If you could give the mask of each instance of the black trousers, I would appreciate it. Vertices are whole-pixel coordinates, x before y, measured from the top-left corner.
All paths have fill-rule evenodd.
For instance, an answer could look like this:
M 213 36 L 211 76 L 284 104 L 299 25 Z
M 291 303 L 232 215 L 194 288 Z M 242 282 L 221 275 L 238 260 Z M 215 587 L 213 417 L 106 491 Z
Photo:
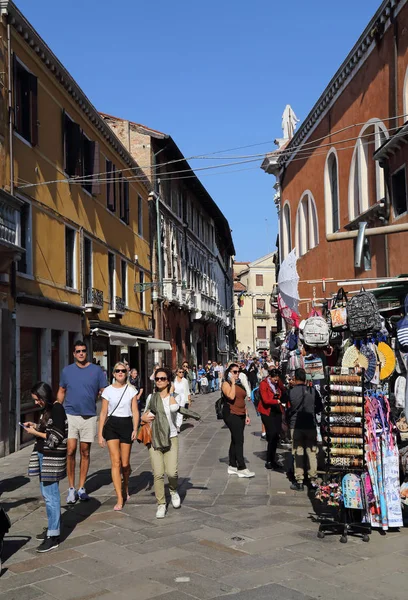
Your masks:
M 231 442 L 229 450 L 229 464 L 231 467 L 235 467 L 241 470 L 246 468 L 243 449 L 244 441 L 245 415 L 236 415 L 231 413 L 229 405 L 224 406 L 223 418 L 225 423 L 229 429 L 231 434 Z
M 271 411 L 269 416 L 268 416 L 261 413 L 261 419 L 266 431 L 266 438 L 268 443 L 267 450 L 267 462 L 275 462 L 276 452 L 278 444 L 281 431 L 282 423 L 282 414 L 279 409 L 279 413 Z

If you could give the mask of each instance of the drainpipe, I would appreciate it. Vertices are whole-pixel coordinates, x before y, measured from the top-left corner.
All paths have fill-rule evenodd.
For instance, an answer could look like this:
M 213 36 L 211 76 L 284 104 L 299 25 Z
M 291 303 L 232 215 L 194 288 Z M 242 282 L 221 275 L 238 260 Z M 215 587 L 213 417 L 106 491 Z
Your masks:
M 10 191 L 11 195 L 14 195 L 14 167 L 13 144 L 13 101 L 12 86 L 13 76 L 12 71 L 11 48 L 11 26 L 8 17 L 7 28 L 7 48 L 8 70 L 8 98 L 9 120 L 9 149 L 10 171 Z

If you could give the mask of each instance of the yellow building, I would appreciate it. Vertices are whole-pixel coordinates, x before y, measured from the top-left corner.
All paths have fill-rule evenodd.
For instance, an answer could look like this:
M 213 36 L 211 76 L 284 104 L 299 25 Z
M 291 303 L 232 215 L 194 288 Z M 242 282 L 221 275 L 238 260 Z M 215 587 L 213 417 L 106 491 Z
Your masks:
M 146 364 L 147 336 L 152 335 L 150 291 L 134 292 L 134 285 L 151 281 L 148 202 L 150 184 L 136 162 L 117 138 L 67 71 L 12 2 L 1 0 L 0 107 L 0 253 L 1 260 L 0 287 L 2 342 L 2 378 L 11 379 L 13 385 L 1 387 L 8 400 L 10 428 L 5 425 L 6 414 L 1 413 L 0 456 L 20 447 L 20 420 L 35 419 L 35 412 L 29 391 L 34 381 L 45 380 L 57 390 L 61 368 L 72 361 L 72 343 L 78 338 L 87 340 L 92 358 L 108 370 L 120 356 L 126 356 L 131 364 L 140 368 Z
M 237 348 L 240 353 L 251 354 L 261 351 L 269 351 L 270 346 L 271 334 L 277 332 L 275 309 L 271 307 L 270 301 L 273 288 L 276 283 L 275 272 L 274 252 L 252 262 L 234 262 L 234 292 Z

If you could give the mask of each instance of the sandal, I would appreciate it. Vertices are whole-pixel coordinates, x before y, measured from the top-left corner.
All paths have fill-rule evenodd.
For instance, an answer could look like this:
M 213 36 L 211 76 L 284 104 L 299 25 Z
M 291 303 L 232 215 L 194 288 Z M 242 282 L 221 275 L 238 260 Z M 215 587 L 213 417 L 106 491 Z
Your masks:
M 123 504 L 119 503 L 118 503 L 114 506 L 113 510 L 116 511 L 121 511 L 123 508 Z

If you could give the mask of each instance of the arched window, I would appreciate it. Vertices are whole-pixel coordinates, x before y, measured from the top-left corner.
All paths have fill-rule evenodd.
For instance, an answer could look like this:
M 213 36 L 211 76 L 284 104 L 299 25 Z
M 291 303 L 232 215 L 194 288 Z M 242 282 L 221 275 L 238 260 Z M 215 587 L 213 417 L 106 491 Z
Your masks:
M 302 196 L 299 203 L 296 220 L 296 244 L 298 251 L 298 255 L 301 256 L 313 248 L 318 245 L 318 223 L 316 207 L 314 199 L 310 191 L 306 191 Z
M 378 161 L 374 161 L 373 154 L 389 137 L 385 126 L 379 119 L 371 119 L 361 130 L 354 150 L 350 172 L 349 185 L 349 216 L 350 220 L 354 220 L 357 216 L 366 211 L 377 202 L 381 201 L 385 195 L 385 190 L 384 171 L 380 166 Z
M 292 248 L 291 225 L 290 204 L 286 202 L 283 209 L 282 224 L 282 259 L 286 258 L 290 252 Z
M 408 67 L 405 74 L 403 89 L 403 111 L 404 115 L 403 120 L 404 122 L 408 120 Z
M 340 226 L 339 190 L 338 169 L 338 163 L 336 151 L 334 148 L 330 150 L 326 160 L 325 171 L 325 177 L 324 181 L 325 187 L 325 209 L 326 231 L 328 233 L 333 233 L 339 230 Z

